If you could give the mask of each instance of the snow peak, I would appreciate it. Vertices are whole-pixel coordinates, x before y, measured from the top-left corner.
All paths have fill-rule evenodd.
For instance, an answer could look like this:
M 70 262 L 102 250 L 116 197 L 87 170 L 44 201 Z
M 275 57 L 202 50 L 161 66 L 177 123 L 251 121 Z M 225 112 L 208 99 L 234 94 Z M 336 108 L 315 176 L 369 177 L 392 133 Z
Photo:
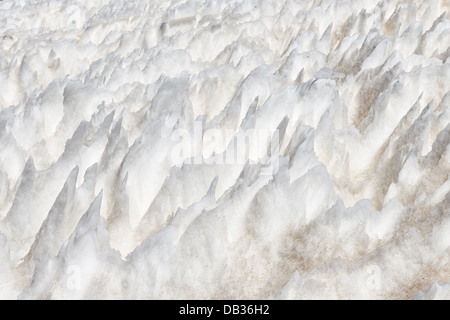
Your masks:
M 211 316 L 213 309 L 213 307 L 196 307 L 192 306 L 190 307 L 188 303 L 186 306 L 187 307 L 181 307 L 179 313 L 181 315 L 205 315 L 209 318 Z

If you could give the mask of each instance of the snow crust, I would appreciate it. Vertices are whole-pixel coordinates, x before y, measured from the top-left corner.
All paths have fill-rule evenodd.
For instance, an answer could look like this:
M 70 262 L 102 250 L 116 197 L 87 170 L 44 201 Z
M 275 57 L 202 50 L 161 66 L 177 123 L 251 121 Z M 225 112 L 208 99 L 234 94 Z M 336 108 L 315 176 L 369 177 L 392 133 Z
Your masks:
M 5 299 L 367 299 L 450 299 L 450 0 L 241 0 L 174 0 L 170 1 L 134 0 L 4 0 L 0 2 L 0 298 Z M 259 137 L 253 144 L 249 132 Z

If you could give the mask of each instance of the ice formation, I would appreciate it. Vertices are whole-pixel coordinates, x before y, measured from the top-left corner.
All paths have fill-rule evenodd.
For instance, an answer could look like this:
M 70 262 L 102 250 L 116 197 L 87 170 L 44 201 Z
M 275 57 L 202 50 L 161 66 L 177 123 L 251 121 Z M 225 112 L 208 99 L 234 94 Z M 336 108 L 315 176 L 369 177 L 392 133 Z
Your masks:
M 124 0 L 5 0 L 0 3 L 0 298 L 5 299 L 234 299 L 439 299 L 450 298 L 450 0 L 226 0 Z

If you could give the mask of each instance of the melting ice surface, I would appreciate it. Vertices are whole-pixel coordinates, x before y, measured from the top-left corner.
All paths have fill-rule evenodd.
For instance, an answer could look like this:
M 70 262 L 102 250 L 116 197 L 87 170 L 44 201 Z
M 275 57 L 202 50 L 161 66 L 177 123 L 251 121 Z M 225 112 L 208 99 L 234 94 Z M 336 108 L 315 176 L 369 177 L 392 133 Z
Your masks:
M 92 0 L 5 0 L 0 3 L 0 299 L 146 298 L 151 299 L 265 298 L 272 299 L 450 299 L 450 0 L 303 0 L 197 0 Z

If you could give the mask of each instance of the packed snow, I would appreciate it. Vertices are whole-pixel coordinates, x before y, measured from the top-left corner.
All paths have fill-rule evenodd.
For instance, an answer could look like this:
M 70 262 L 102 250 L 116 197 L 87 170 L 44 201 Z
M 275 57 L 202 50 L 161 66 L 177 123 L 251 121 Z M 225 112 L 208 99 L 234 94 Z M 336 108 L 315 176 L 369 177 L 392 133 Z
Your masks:
M 126 0 L 2 0 L 0 4 L 0 299 L 450 299 L 450 0 Z

